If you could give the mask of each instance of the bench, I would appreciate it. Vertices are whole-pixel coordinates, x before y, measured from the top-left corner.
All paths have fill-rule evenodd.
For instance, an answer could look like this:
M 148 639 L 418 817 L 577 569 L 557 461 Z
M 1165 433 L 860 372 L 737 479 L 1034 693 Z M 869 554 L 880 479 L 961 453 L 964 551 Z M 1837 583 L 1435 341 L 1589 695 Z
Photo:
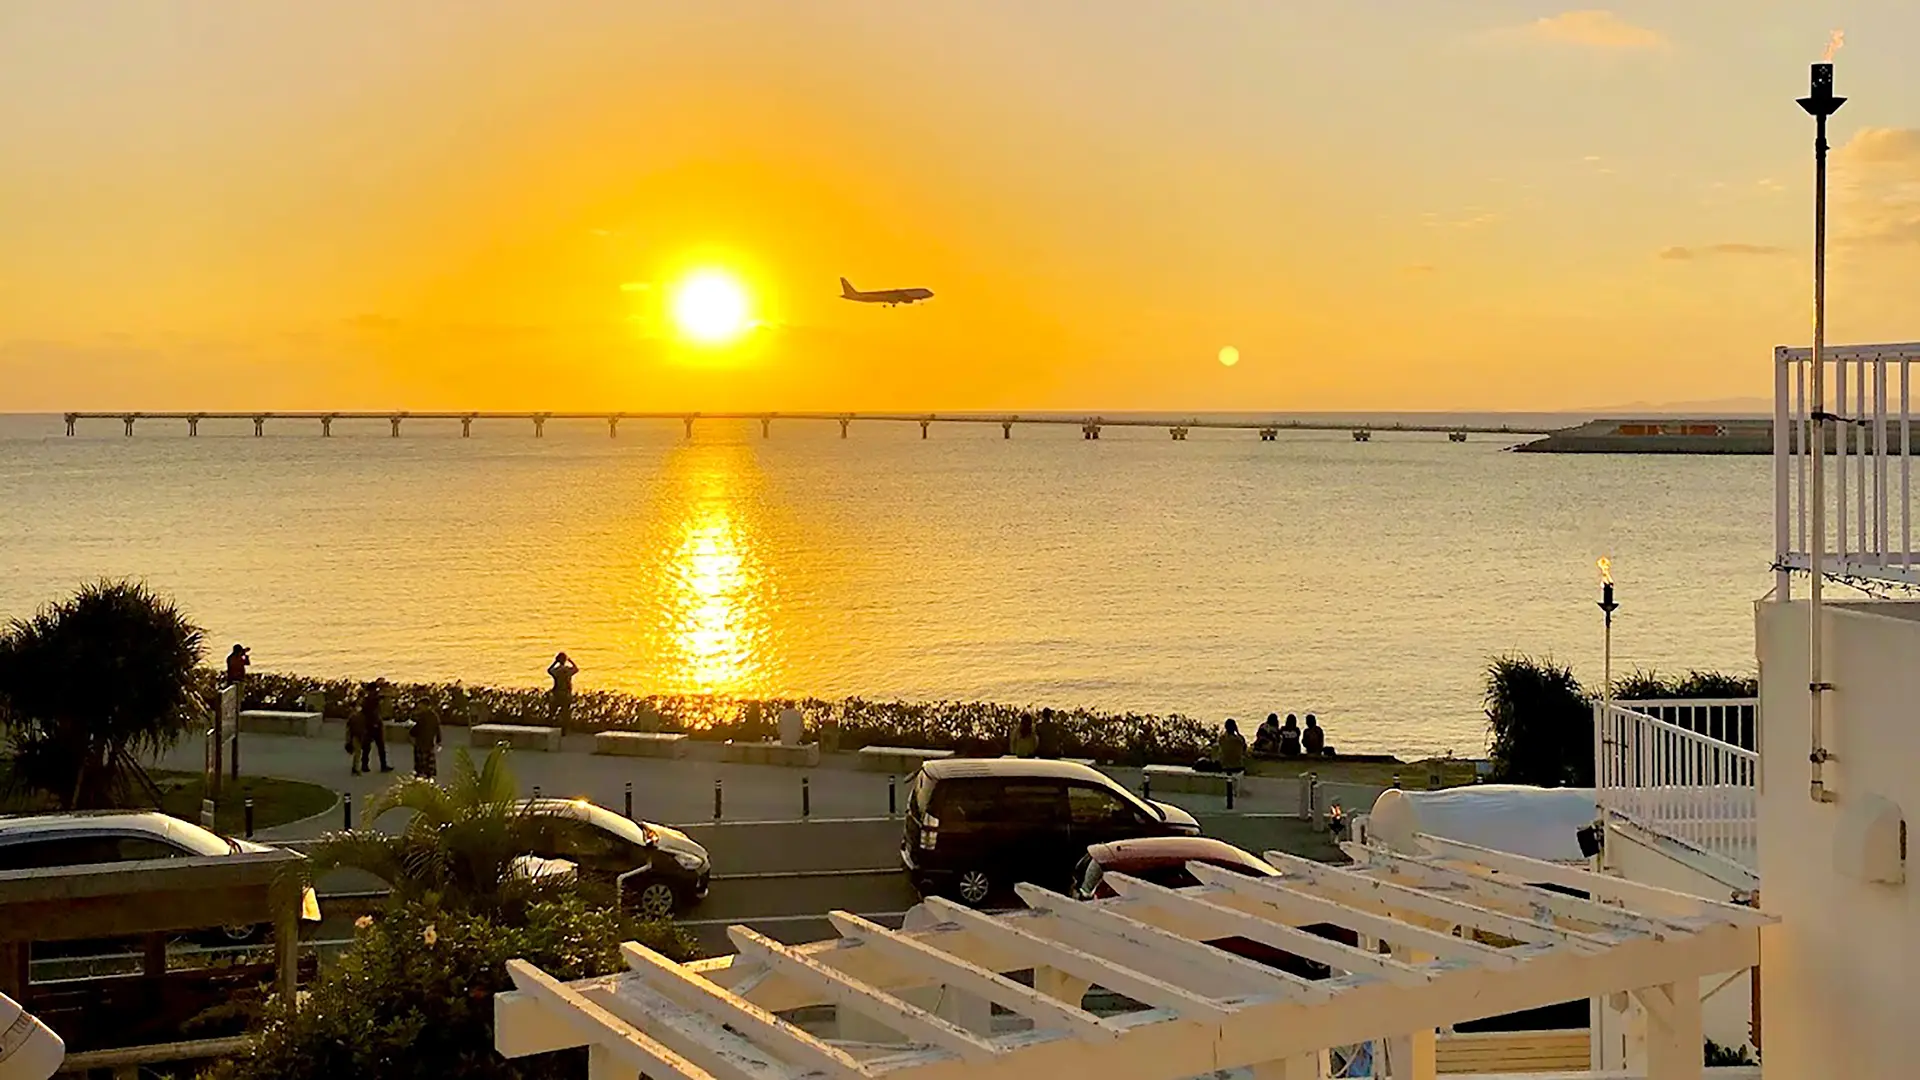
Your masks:
M 1160 765 L 1144 766 L 1143 774 L 1151 793 L 1178 793 L 1226 796 L 1233 778 L 1230 774 L 1219 772 L 1202 772 L 1188 766 Z
M 1536 1073 L 1585 1071 L 1589 1062 L 1589 1034 L 1586 1029 L 1509 1032 L 1461 1033 L 1439 1036 L 1435 1056 L 1437 1072 L 1444 1074 L 1473 1073 Z
M 730 763 L 759 764 L 808 768 L 818 766 L 820 759 L 819 743 L 797 744 L 785 744 L 778 742 L 729 742 L 723 744 L 723 760 Z
M 595 732 L 593 753 L 599 755 L 674 758 L 684 757 L 687 735 L 683 733 L 645 732 L 617 730 Z
M 954 756 L 954 751 L 929 749 L 880 746 L 865 746 L 856 753 L 860 770 L 896 774 L 913 774 L 926 762 L 948 758 Z
M 239 730 L 243 733 L 317 737 L 321 734 L 324 717 L 323 713 L 316 711 L 244 710 L 239 713 Z
M 469 727 L 469 745 L 476 748 L 489 748 L 503 744 L 511 749 L 550 752 L 560 752 L 562 732 L 559 727 L 505 724 L 485 724 Z

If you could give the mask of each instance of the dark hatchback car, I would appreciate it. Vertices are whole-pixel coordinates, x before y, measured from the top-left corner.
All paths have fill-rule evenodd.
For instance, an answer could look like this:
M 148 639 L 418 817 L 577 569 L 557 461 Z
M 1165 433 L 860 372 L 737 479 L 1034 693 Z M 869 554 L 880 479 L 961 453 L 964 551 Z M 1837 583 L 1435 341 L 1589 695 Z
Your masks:
M 1137 837 L 1198 835 L 1198 822 L 1177 807 L 1142 800 L 1099 771 L 1078 763 L 1022 758 L 939 760 L 923 765 L 910 788 L 901 853 L 902 864 L 919 893 L 946 895 L 978 907 L 1021 881 L 1064 891 L 1071 885 L 1073 870 L 1088 846 Z
M 1075 873 L 1074 894 L 1077 899 L 1088 900 L 1117 895 L 1104 880 L 1106 874 L 1119 873 L 1168 888 L 1184 888 L 1201 884 L 1186 868 L 1188 862 L 1199 862 L 1251 877 L 1274 877 L 1280 875 L 1271 865 L 1247 852 L 1222 841 L 1196 836 L 1133 839 L 1091 847 Z M 1219 949 L 1315 981 L 1331 976 L 1327 966 L 1240 936 L 1208 941 Z M 1306 932 L 1357 947 L 1359 935 L 1345 928 L 1325 923 L 1302 926 Z
M 645 918 L 666 918 L 695 904 L 707 895 L 712 868 L 706 849 L 683 833 L 668 827 L 630 819 L 585 800 L 539 799 L 522 804 L 540 820 L 539 839 L 531 855 L 573 863 L 581 879 L 612 888 L 622 909 Z

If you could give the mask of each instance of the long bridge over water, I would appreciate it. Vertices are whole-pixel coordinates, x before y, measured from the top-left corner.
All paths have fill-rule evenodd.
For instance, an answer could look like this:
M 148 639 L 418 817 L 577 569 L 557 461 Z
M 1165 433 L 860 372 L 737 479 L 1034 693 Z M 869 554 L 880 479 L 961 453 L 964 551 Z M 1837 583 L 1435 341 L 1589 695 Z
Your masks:
M 1350 431 L 1355 441 L 1368 441 L 1374 431 L 1444 433 L 1454 442 L 1465 442 L 1469 434 L 1532 436 L 1551 434 L 1551 429 L 1510 426 L 1345 422 L 1313 420 L 1237 420 L 1136 416 L 1109 418 L 1100 416 L 879 412 L 644 412 L 352 411 L 78 411 L 64 413 L 66 435 L 73 436 L 81 420 L 113 420 L 122 422 L 125 436 L 132 437 L 138 421 L 185 421 L 189 436 L 198 436 L 201 420 L 252 421 L 254 437 L 263 436 L 268 421 L 318 422 L 321 436 L 330 438 L 335 421 L 387 421 L 392 438 L 400 437 L 403 421 L 448 421 L 460 423 L 462 437 L 470 437 L 475 420 L 530 421 L 535 438 L 543 437 L 549 420 L 604 422 L 610 437 L 617 437 L 621 421 L 679 420 L 690 440 L 696 420 L 760 421 L 763 437 L 770 437 L 773 421 L 839 422 L 841 438 L 846 438 L 853 422 L 918 423 L 924 440 L 933 424 L 999 424 L 1008 440 L 1016 424 L 1078 425 L 1084 439 L 1098 440 L 1103 427 L 1165 428 L 1173 441 L 1184 441 L 1192 430 L 1213 429 L 1255 431 L 1262 441 L 1274 441 L 1280 431 Z

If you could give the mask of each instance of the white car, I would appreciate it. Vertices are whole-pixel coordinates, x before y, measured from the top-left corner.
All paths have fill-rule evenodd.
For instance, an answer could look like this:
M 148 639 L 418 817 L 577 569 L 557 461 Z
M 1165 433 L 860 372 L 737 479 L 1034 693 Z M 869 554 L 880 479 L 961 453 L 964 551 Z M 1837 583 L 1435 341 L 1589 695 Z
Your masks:
M 71 867 L 184 857 L 214 857 L 273 850 L 270 846 L 221 836 L 198 825 L 155 811 L 97 811 L 22 815 L 0 815 L 0 871 Z M 223 927 L 198 936 L 212 944 L 250 944 L 266 936 L 268 924 Z M 320 915 L 317 898 L 311 887 L 303 891 L 301 919 L 318 922 Z

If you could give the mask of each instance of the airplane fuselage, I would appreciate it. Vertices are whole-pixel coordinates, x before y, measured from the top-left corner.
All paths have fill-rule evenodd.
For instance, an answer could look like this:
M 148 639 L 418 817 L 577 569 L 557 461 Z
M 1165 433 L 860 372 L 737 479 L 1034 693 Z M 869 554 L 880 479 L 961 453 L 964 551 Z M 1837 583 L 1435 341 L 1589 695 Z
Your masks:
M 882 290 L 863 291 L 854 288 L 846 279 L 842 278 L 842 299 L 865 303 L 877 303 L 893 306 L 901 304 L 909 304 L 931 298 L 934 294 L 932 290 L 920 287 Z

